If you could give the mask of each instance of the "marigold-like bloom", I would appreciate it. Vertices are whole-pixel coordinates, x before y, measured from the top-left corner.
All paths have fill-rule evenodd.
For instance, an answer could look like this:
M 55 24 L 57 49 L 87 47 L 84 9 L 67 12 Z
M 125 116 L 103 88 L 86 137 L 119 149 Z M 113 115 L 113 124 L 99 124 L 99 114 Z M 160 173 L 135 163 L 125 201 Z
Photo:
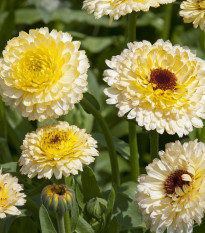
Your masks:
M 83 3 L 83 9 L 87 10 L 88 14 L 94 13 L 95 18 L 99 19 L 100 18 L 104 15 L 108 15 L 112 18 L 110 19 L 118 20 L 120 17 L 130 13 L 133 11 L 148 11 L 150 7 L 159 7 L 161 3 L 162 4 L 167 4 L 173 2 L 177 0 L 85 0 Z
M 95 156 L 98 156 L 98 152 L 95 148 L 97 147 L 97 143 L 90 135 L 85 133 L 85 129 L 80 129 L 76 126 L 71 126 L 66 122 L 58 122 L 58 123 L 51 125 L 53 126 L 47 125 L 38 129 L 34 132 L 28 133 L 25 138 L 21 147 L 22 151 L 22 154 L 19 161 L 22 167 L 20 171 L 23 174 L 27 174 L 29 178 L 31 178 L 37 175 L 39 179 L 44 177 L 50 179 L 54 173 L 55 179 L 61 179 L 63 174 L 66 177 L 71 174 L 75 175 L 78 174 L 78 170 L 82 171 L 82 163 L 87 165 L 93 162 Z
M 205 29 L 205 1 L 203 0 L 186 0 L 188 1 L 183 1 L 180 6 L 181 10 L 182 9 L 179 13 L 181 17 L 182 16 L 185 23 L 188 23 L 193 22 L 194 28 L 197 28 L 198 26 L 199 25 L 202 31 L 203 30 Z
M 74 193 L 69 187 L 63 184 L 58 185 L 54 184 L 53 185 L 49 185 L 45 187 L 42 191 L 41 198 L 42 202 L 47 209 L 58 213 L 63 214 L 72 208 L 73 203 Z
M 72 36 L 68 33 L 58 32 L 54 29 L 49 33 L 48 28 L 41 28 L 34 30 L 30 30 L 28 34 L 24 32 L 20 32 L 18 37 L 11 39 L 3 52 L 3 58 L 0 62 L 0 93 L 5 103 L 13 108 L 16 108 L 22 116 L 27 117 L 31 120 L 37 120 L 42 121 L 48 118 L 57 118 L 62 115 L 65 114 L 74 107 L 74 104 L 79 102 L 82 98 L 87 89 L 87 70 L 89 66 L 85 51 L 79 51 L 80 42 L 76 41 L 72 41 Z
M 166 145 L 166 150 L 159 152 L 160 159 L 156 159 L 146 167 L 147 175 L 141 175 L 139 178 L 139 184 L 138 184 L 136 197 L 138 206 L 142 213 L 146 223 L 152 232 L 161 233 L 167 229 L 167 233 L 184 233 L 182 232 L 191 233 L 193 230 L 194 220 L 200 225 L 205 209 L 205 143 L 199 143 L 195 140 L 182 144 L 178 141 Z
M 6 216 L 6 214 L 15 215 L 19 215 L 22 213 L 15 207 L 18 206 L 22 206 L 27 201 L 23 198 L 27 196 L 23 193 L 20 192 L 24 189 L 23 188 L 22 185 L 18 184 L 18 180 L 16 177 L 12 177 L 11 174 L 7 173 L 6 174 L 2 174 L 2 170 L 0 168 L 0 218 L 5 218 Z
M 199 118 L 205 118 L 205 74 L 204 61 L 196 57 L 189 49 L 180 47 L 179 45 L 172 46 L 169 41 L 158 40 L 155 44 L 151 45 L 148 41 L 129 43 L 127 48 L 120 55 L 112 57 L 111 61 L 105 61 L 110 68 L 104 72 L 105 80 L 110 87 L 105 90 L 105 94 L 110 97 L 107 101 L 108 104 L 115 104 L 119 109 L 118 115 L 121 117 L 126 114 L 128 119 L 136 119 L 139 126 L 145 126 L 146 130 L 152 130 L 156 129 L 159 133 L 163 133 L 165 129 L 170 134 L 176 133 L 180 136 L 187 134 L 193 129 L 192 125 L 198 128 L 203 127 L 203 121 Z

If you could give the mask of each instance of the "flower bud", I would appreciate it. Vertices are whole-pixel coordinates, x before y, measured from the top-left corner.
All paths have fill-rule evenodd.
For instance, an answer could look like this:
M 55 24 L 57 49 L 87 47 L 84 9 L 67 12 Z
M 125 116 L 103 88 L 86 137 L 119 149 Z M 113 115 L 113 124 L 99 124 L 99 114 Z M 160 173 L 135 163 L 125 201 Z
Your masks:
M 63 184 L 58 185 L 54 184 L 53 185 L 49 185 L 45 187 L 42 191 L 41 198 L 44 205 L 48 210 L 53 211 L 60 214 L 63 214 L 72 208 L 73 200 L 74 196 L 74 192 L 67 186 Z
M 97 219 L 100 219 L 105 211 L 107 207 L 107 201 L 101 198 L 96 197 L 91 199 L 87 202 L 86 208 L 89 214 L 93 217 Z

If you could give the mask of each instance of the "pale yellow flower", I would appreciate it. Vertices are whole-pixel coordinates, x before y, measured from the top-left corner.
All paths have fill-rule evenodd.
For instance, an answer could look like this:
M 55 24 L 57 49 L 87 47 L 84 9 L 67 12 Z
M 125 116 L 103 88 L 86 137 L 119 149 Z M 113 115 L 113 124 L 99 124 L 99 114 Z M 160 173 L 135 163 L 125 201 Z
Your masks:
M 194 221 L 200 224 L 204 214 L 205 208 L 205 143 L 198 143 L 196 139 L 195 141 L 191 141 L 182 145 L 179 141 L 167 144 L 165 152 L 161 151 L 159 152 L 160 160 L 156 159 L 146 167 L 147 175 L 141 175 L 139 178 L 139 184 L 138 184 L 136 197 L 138 206 L 141 211 L 147 226 L 150 227 L 151 232 L 162 233 L 167 229 L 167 233 L 191 233 L 193 230 Z
M 150 7 L 159 7 L 161 3 L 162 4 L 167 4 L 173 2 L 177 0 L 84 0 L 83 5 L 83 9 L 88 10 L 86 11 L 90 14 L 94 13 L 95 18 L 99 19 L 100 18 L 104 15 L 108 15 L 112 18 L 110 19 L 118 20 L 120 17 L 130 13 L 133 11 L 148 11 Z
M 72 41 L 72 36 L 68 33 L 58 32 L 54 29 L 49 33 L 48 28 L 41 28 L 34 30 L 30 30 L 28 35 L 26 32 L 20 32 L 18 37 L 11 39 L 3 52 L 3 58 L 0 62 L 0 93 L 5 103 L 13 108 L 16 108 L 22 116 L 27 117 L 31 120 L 37 120 L 42 121 L 48 118 L 56 118 L 66 113 L 74 107 L 74 104 L 79 102 L 82 98 L 87 89 L 87 70 L 89 66 L 85 51 L 79 51 L 80 42 L 76 41 Z
M 63 174 L 66 177 L 71 174 L 75 175 L 78 174 L 78 170 L 82 171 L 82 163 L 87 165 L 91 163 L 95 160 L 94 156 L 98 156 L 98 151 L 96 150 L 97 142 L 88 134 L 86 134 L 84 129 L 80 129 L 76 126 L 71 126 L 66 122 L 59 122 L 51 126 L 49 125 L 37 129 L 35 132 L 28 133 L 25 138 L 21 147 L 22 151 L 22 154 L 19 161 L 21 168 L 21 173 L 28 175 L 29 179 L 37 175 L 39 179 L 44 177 L 50 179 L 54 173 L 55 179 L 61 179 Z
M 108 104 L 115 104 L 119 110 L 118 114 L 120 117 L 126 114 L 128 119 L 136 119 L 139 126 L 143 126 L 148 130 L 152 130 L 156 129 L 161 135 L 165 130 L 170 134 L 177 133 L 180 137 L 187 134 L 193 129 L 192 125 L 198 128 L 204 127 L 201 118 L 205 118 L 205 62 L 193 54 L 188 48 L 184 48 L 177 45 L 173 46 L 169 41 L 158 40 L 154 45 L 147 41 L 130 43 L 127 48 L 120 55 L 112 57 L 111 61 L 105 61 L 110 68 L 104 72 L 105 80 L 110 87 L 105 89 L 105 93 L 109 98 L 107 101 Z
M 181 10 L 179 13 L 183 18 L 184 22 L 187 23 L 193 22 L 194 28 L 197 28 L 198 26 L 199 25 L 202 31 L 203 30 L 205 29 L 205 1 L 203 0 L 186 0 L 188 1 L 183 1 L 180 6 Z
M 22 213 L 15 207 L 18 206 L 22 206 L 27 201 L 23 198 L 27 196 L 23 193 L 20 192 L 24 189 L 23 188 L 19 183 L 18 185 L 18 180 L 16 177 L 12 177 L 11 174 L 7 173 L 6 174 L 2 174 L 2 170 L 0 168 L 0 218 L 5 218 L 6 216 L 6 214 L 15 215 L 19 215 Z

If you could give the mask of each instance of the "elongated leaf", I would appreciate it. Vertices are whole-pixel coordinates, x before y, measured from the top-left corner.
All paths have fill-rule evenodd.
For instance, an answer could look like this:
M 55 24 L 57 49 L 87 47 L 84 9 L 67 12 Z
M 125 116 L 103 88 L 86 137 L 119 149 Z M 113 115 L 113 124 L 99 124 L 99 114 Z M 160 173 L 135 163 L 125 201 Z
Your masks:
M 45 205 L 41 205 L 39 212 L 40 221 L 42 233 L 57 233 L 50 218 L 48 213 L 45 207 L 43 206 Z
M 117 219 L 115 216 L 111 221 L 107 232 L 110 233 L 118 233 L 119 232 L 119 228 Z
M 108 199 L 107 205 L 107 209 L 105 215 L 105 230 L 103 231 L 107 232 L 110 226 L 111 219 L 114 205 L 115 201 L 115 192 L 114 188 L 113 188 L 110 193 Z
M 95 233 L 93 229 L 89 223 L 81 216 L 79 216 L 78 225 L 77 223 L 76 232 L 79 233 Z
M 96 197 L 102 197 L 102 194 L 97 182 L 97 181 L 93 172 L 91 168 L 87 166 L 83 168 L 85 169 L 84 170 L 81 175 L 82 186 L 83 188 L 84 201 L 86 202 L 90 200 L 91 198 Z
M 8 173 L 15 172 L 16 172 L 17 164 L 17 162 L 8 162 L 10 163 L 5 163 L 0 165 L 0 166 L 3 170 L 5 172 L 10 172 Z

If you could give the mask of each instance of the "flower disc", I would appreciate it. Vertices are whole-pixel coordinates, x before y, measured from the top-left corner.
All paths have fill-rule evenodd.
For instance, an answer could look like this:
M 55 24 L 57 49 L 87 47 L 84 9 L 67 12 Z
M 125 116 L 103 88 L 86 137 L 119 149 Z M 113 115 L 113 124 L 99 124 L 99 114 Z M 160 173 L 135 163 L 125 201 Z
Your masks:
M 137 203 L 146 223 L 150 229 L 151 232 L 161 233 L 167 231 L 167 233 L 182 233 L 184 232 L 189 233 L 193 232 L 194 221 L 200 224 L 204 214 L 205 208 L 205 143 L 199 143 L 195 140 L 182 144 L 178 141 L 166 145 L 166 150 L 159 152 L 160 159 L 156 159 L 146 167 L 147 175 L 141 175 L 139 178 L 139 183 L 137 187 L 136 200 Z
M 98 156 L 98 152 L 95 148 L 97 147 L 97 142 L 88 134 L 86 134 L 84 129 L 82 130 L 75 126 L 71 126 L 66 122 L 59 122 L 51 126 L 49 125 L 37 129 L 35 132 L 28 133 L 25 138 L 21 147 L 22 151 L 22 154 L 19 161 L 21 168 L 21 174 L 27 174 L 29 178 L 31 178 L 37 175 L 39 179 L 44 177 L 50 179 L 54 173 L 56 179 L 61 179 L 63 174 L 66 177 L 71 174 L 75 175 L 78 174 L 78 170 L 82 171 L 82 163 L 87 165 L 94 161 L 94 157 Z
M 136 119 L 138 125 L 143 126 L 148 130 L 152 130 L 156 129 L 159 133 L 163 133 L 165 129 L 170 134 L 176 133 L 180 136 L 187 134 L 194 128 L 192 126 L 199 128 L 203 126 L 203 121 L 199 118 L 205 118 L 205 62 L 194 55 L 189 49 L 180 47 L 179 45 L 172 46 L 169 41 L 158 40 L 155 44 L 151 45 L 148 41 L 129 43 L 127 48 L 120 55 L 112 57 L 111 61 L 105 61 L 110 68 L 104 72 L 105 80 L 110 87 L 105 89 L 105 93 L 109 98 L 107 101 L 108 104 L 115 104 L 120 109 L 118 114 L 120 117 L 126 114 L 128 119 Z
M 30 30 L 28 34 L 24 32 L 20 32 L 19 36 L 14 38 L 9 41 L 3 53 L 3 58 L 0 62 L 0 93 L 6 104 L 18 110 L 22 116 L 27 117 L 31 120 L 37 120 L 42 121 L 48 118 L 57 118 L 62 115 L 65 114 L 74 107 L 74 104 L 79 102 L 82 98 L 87 89 L 87 75 L 86 73 L 89 66 L 87 58 L 84 51 L 79 51 L 80 42 L 76 41 L 72 42 L 72 37 L 67 33 L 58 32 L 54 29 L 49 33 L 48 28 L 41 28 L 34 30 Z
M 12 177 L 11 174 L 7 173 L 6 174 L 2 174 L 2 170 L 0 170 L 0 218 L 5 218 L 6 216 L 6 214 L 15 215 L 19 215 L 22 213 L 15 207 L 18 206 L 23 206 L 26 201 L 24 198 L 27 196 L 23 193 L 20 192 L 24 189 L 23 188 L 19 183 L 18 185 L 18 180 L 16 177 Z

